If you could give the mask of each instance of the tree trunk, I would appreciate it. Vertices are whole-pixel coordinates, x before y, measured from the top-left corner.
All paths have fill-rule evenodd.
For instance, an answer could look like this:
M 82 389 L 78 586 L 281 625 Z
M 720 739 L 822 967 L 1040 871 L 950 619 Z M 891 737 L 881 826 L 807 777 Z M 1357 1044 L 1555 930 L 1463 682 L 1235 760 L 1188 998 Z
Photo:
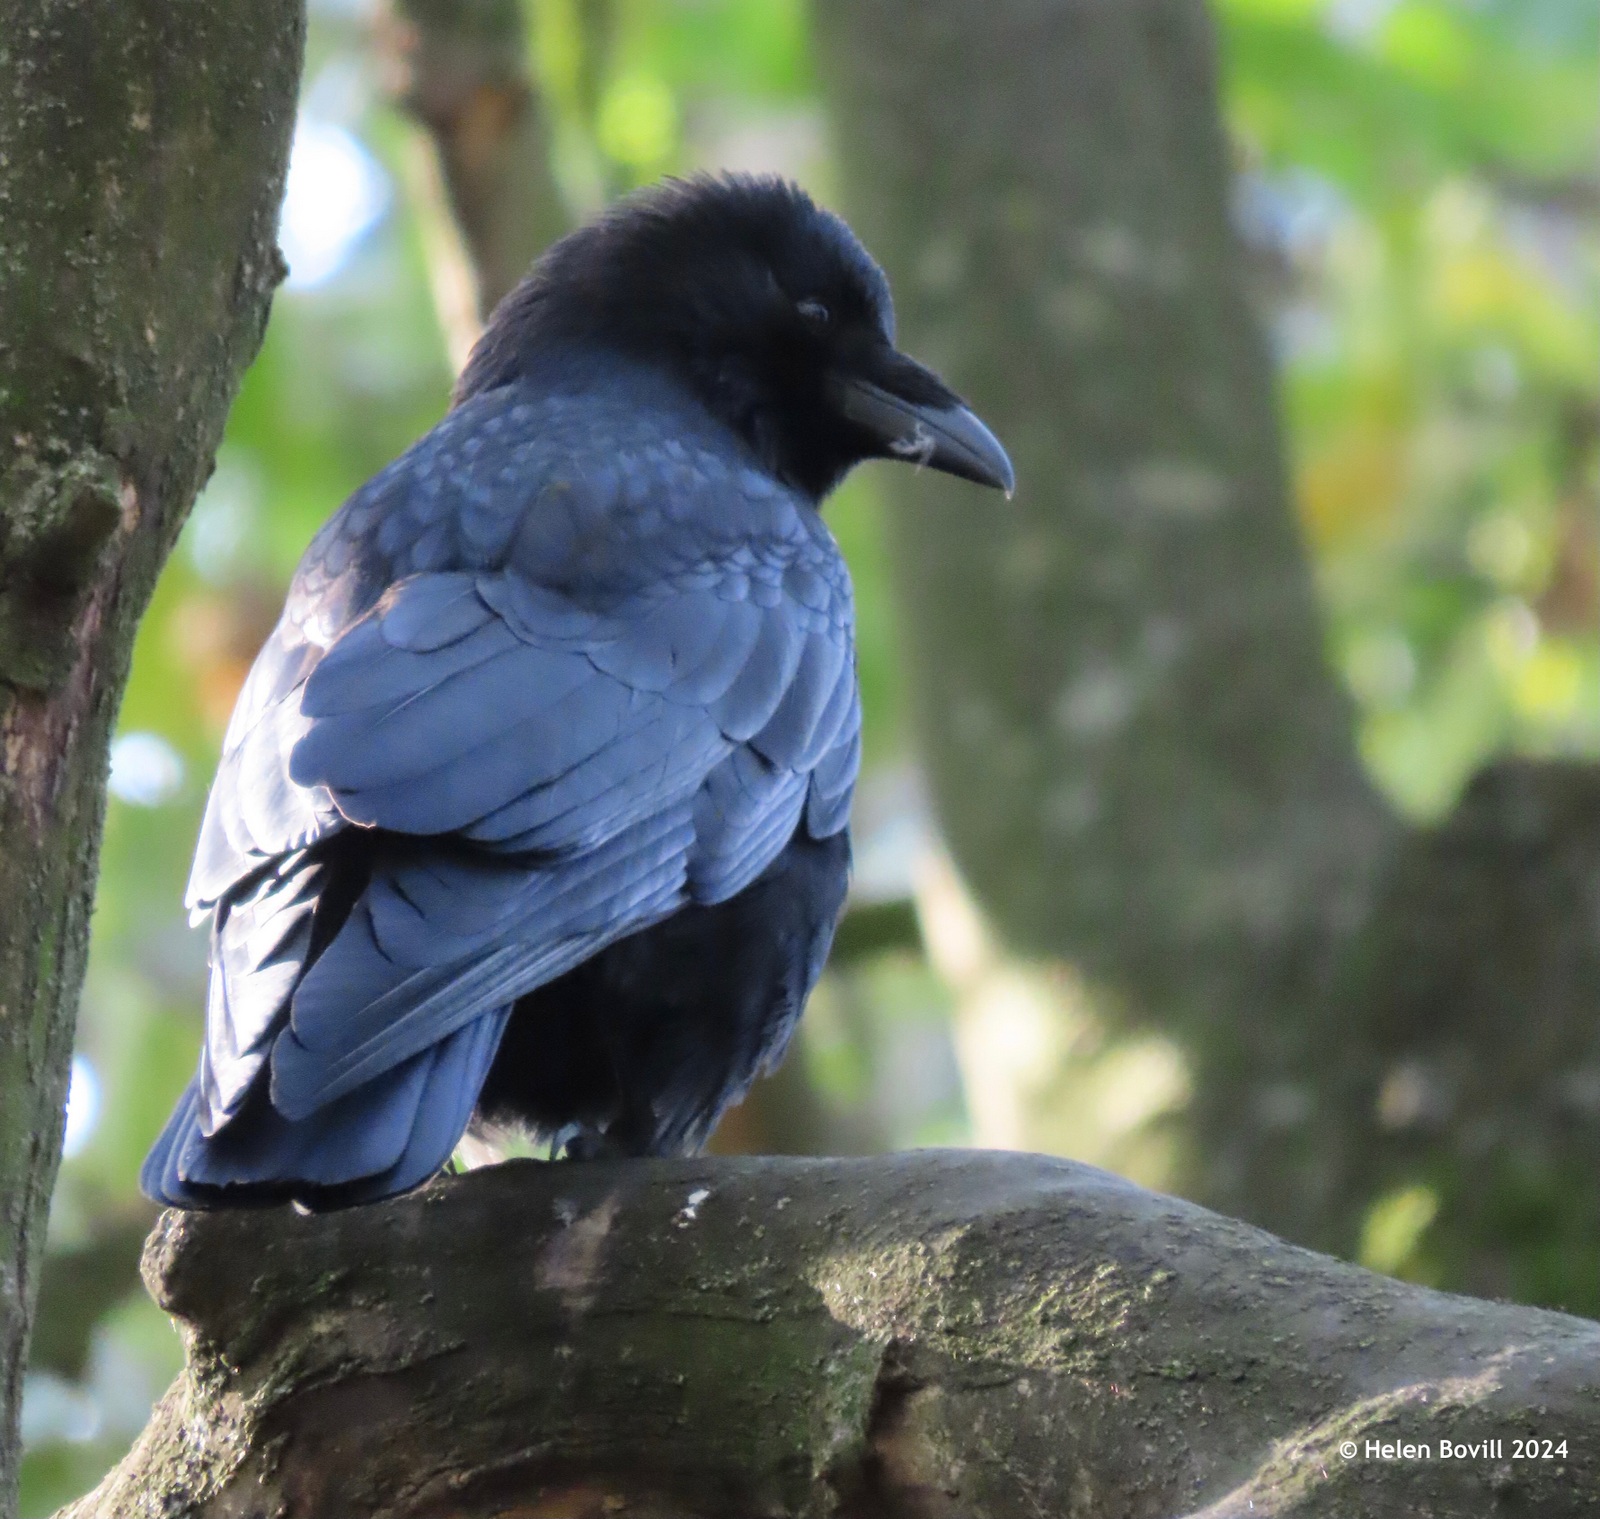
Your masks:
M 108 748 L 138 620 L 197 488 L 205 478 L 240 374 L 256 351 L 281 267 L 275 236 L 305 30 L 300 0 L 267 0 L 245 7 L 190 0 L 154 6 L 7 0 L 0 4 L 0 560 L 0 1304 L 0 1515 L 14 1512 L 20 1392 L 47 1207 L 59 1157 L 63 1107 L 94 887 Z
M 931 1151 L 857 1161 L 705 1160 L 548 1165 L 512 1161 L 377 1207 L 312 1218 L 286 1212 L 166 1215 L 145 1256 L 150 1290 L 184 1323 L 190 1363 L 121 1467 L 62 1519 L 203 1519 L 268 1514 L 414 1519 L 488 1513 L 650 1519 L 845 1519 L 1177 1519 L 1427 1515 L 1477 1519 L 1491 1510 L 1576 1519 L 1600 1503 L 1600 1326 L 1548 1312 L 1456 1299 L 1367 1274 L 1086 1167 L 1029 1156 Z
M 1324 666 L 1315 598 L 1286 493 L 1268 360 L 1239 284 L 1209 29 L 1200 0 L 1006 0 L 977 9 L 954 0 L 824 0 L 820 14 L 854 222 L 889 268 L 905 343 L 940 369 L 999 427 L 1018 467 L 1017 499 L 1005 508 L 931 476 L 886 474 L 921 727 L 941 817 L 965 874 L 1022 948 L 1054 953 L 1067 937 L 1090 975 L 1132 979 L 1149 1000 L 1181 1001 L 1203 1016 L 1226 990 L 1301 939 L 1335 939 L 1367 905 L 1388 825 L 1352 751 L 1350 706 Z
M 1193 1197 L 1317 1247 L 1353 1253 L 1374 1202 L 1411 1185 L 1428 1188 L 1450 1247 L 1434 1266 L 1457 1284 L 1600 1306 L 1600 1197 L 1600 977 L 1595 875 L 1559 849 L 1557 816 L 1600 828 L 1600 783 L 1586 767 L 1503 766 L 1474 793 L 1496 799 L 1438 834 L 1409 832 L 1372 790 L 1355 753 L 1351 704 L 1324 664 L 1318 608 L 1286 485 L 1268 355 L 1242 291 L 1243 262 L 1228 225 L 1229 164 L 1218 113 L 1212 38 L 1202 0 L 819 0 L 819 42 L 836 112 L 848 212 L 891 273 L 905 342 L 967 394 L 1012 450 L 1020 484 L 1009 509 L 934 477 L 885 473 L 921 748 L 953 856 L 1005 939 L 1021 952 L 1067 959 L 1086 979 L 1097 1014 L 1125 1030 L 1160 1029 L 1182 1048 L 1192 1084 L 1173 1181 Z M 1539 1029 L 1507 1060 L 1512 1029 Z M 1535 957 L 1526 933 L 1547 912 Z M 1494 1200 L 1474 1183 L 1495 1170 Z

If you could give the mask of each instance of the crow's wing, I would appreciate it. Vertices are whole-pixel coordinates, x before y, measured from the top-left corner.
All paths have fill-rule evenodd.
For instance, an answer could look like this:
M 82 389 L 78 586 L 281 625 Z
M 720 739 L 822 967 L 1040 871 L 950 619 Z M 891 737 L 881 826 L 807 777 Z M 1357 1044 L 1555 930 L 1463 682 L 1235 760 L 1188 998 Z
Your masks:
M 848 581 L 836 549 L 813 512 L 748 463 L 740 447 L 692 404 L 633 372 L 580 395 L 536 394 L 515 385 L 472 397 L 348 500 L 317 536 L 295 576 L 283 618 L 257 659 L 238 700 L 207 809 L 186 900 L 199 916 L 265 868 L 347 826 L 324 787 L 295 785 L 288 773 L 289 755 L 310 724 L 299 700 L 308 676 L 384 594 L 409 581 L 405 612 L 391 626 L 400 647 L 459 644 L 483 608 L 462 590 L 473 579 L 510 626 L 530 629 L 536 643 L 588 640 L 608 612 L 657 619 L 619 647 L 631 659 L 657 632 L 681 657 L 697 641 L 702 651 L 724 625 L 730 642 L 718 657 L 734 662 L 759 625 L 750 614 L 787 594 L 807 616 L 827 609 L 842 626 L 850 617 Z M 697 609 L 664 593 L 720 588 L 725 616 L 700 622 Z M 771 630 L 753 658 L 746 691 L 758 686 L 788 644 Z M 496 632 L 481 630 L 444 659 L 489 657 Z M 365 670 L 354 646 L 340 658 L 347 670 Z M 714 684 L 722 667 L 712 660 L 703 674 Z
M 269 874 L 277 862 L 345 825 L 327 793 L 298 787 L 288 775 L 289 754 L 308 726 L 298 703 L 307 676 L 325 651 L 286 615 L 261 649 L 237 700 L 207 804 L 185 901 L 197 920 L 257 874 Z
M 145 1166 L 151 1194 L 193 1203 L 230 1184 L 304 1183 L 382 1195 L 415 1184 L 438 1166 L 466 1120 L 515 997 L 689 901 L 725 901 L 771 863 L 801 819 L 819 839 L 844 827 L 859 742 L 848 575 L 816 513 L 750 465 L 739 444 L 650 377 L 606 375 L 581 394 L 541 395 L 519 386 L 473 397 L 348 501 L 321 532 L 297 573 L 283 617 L 242 690 L 208 806 L 188 898 L 197 915 L 214 911 L 211 984 L 201 1071 Z
M 433 842 L 382 858 L 343 930 L 301 981 L 273 1055 L 273 1103 L 290 1118 L 303 1117 L 691 900 L 720 901 L 748 884 L 780 851 L 810 798 L 814 825 L 843 825 L 834 802 L 853 770 L 858 725 L 847 579 L 810 535 L 775 540 L 722 563 L 701 563 L 599 612 L 511 572 L 423 574 L 400 582 L 336 642 L 307 678 L 298 708 L 305 727 L 288 762 L 292 784 L 328 798 L 349 823 Z
M 197 918 L 284 859 L 346 827 L 325 791 L 298 787 L 288 777 L 289 753 L 308 725 L 299 707 L 305 681 L 325 653 L 397 580 L 436 570 L 504 568 L 512 555 L 512 539 L 534 518 L 545 524 L 545 533 L 532 535 L 547 561 L 532 572 L 559 572 L 563 544 L 549 530 L 564 523 L 617 517 L 619 470 L 609 460 L 610 482 L 585 454 L 594 433 L 613 435 L 622 459 L 635 461 L 631 476 L 663 474 L 659 466 L 640 470 L 650 429 L 633 408 L 527 392 L 508 386 L 458 406 L 416 444 L 353 494 L 316 535 L 295 574 L 280 622 L 262 648 L 236 702 L 206 809 L 186 899 Z
M 501 852 L 584 850 L 697 790 L 718 763 L 744 742 L 769 764 L 809 775 L 848 721 L 854 684 L 847 604 L 809 607 L 787 593 L 777 548 L 760 581 L 740 570 L 657 584 L 606 613 L 586 611 L 566 597 L 510 574 L 426 574 L 398 584 L 330 649 L 306 682 L 289 776 L 303 795 L 326 795 L 350 822 L 410 834 L 457 834 Z

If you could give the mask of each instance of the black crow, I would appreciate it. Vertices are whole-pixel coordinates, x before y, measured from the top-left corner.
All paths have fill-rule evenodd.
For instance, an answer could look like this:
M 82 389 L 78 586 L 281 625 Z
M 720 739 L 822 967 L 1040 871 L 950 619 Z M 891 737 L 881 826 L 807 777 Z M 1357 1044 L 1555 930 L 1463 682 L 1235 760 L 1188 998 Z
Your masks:
M 437 1173 L 473 1118 L 522 1125 L 571 1156 L 675 1154 L 697 1148 L 758 1072 L 780 1056 L 825 959 L 848 881 L 848 810 L 860 752 L 851 583 L 819 504 L 854 463 L 896 457 L 1011 490 L 1011 466 L 993 435 L 934 374 L 897 352 L 886 279 L 843 222 L 783 180 L 732 177 L 671 182 L 635 195 L 551 248 L 495 312 L 439 425 L 343 504 L 310 546 L 234 712 L 202 828 L 187 903 L 212 918 L 210 979 L 201 1064 L 141 1173 L 151 1198 L 191 1208 L 286 1199 L 330 1207 L 398 1194 Z

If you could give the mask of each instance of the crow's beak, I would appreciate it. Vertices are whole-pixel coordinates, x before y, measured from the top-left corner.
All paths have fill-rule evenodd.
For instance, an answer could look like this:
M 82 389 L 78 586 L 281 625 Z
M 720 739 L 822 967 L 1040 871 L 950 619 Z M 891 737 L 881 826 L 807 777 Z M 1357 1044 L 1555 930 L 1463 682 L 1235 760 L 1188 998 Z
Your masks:
M 879 380 L 857 375 L 837 380 L 832 400 L 840 413 L 874 440 L 883 455 L 939 470 L 1003 491 L 1009 499 L 1015 487 L 1014 471 L 1003 446 L 984 423 L 927 370 L 896 353 L 894 368 Z M 917 398 L 918 392 L 933 393 L 933 399 Z

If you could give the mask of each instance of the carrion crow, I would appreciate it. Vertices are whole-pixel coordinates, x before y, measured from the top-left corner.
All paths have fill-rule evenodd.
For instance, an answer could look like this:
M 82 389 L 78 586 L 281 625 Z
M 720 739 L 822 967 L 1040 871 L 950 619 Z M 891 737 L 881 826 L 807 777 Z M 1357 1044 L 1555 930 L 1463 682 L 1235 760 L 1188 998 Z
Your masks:
M 291 1199 L 320 1208 L 377 1199 L 420 1185 L 443 1166 L 472 1119 L 522 1125 L 571 1156 L 692 1152 L 763 1067 L 780 1058 L 827 954 L 849 872 L 848 817 L 860 732 L 849 574 L 818 508 L 851 466 L 870 457 L 902 458 L 1009 491 L 1012 467 L 992 434 L 934 374 L 896 351 L 886 279 L 843 222 L 781 179 L 724 177 L 673 181 L 629 197 L 549 250 L 495 312 L 439 425 L 343 504 L 309 548 L 238 700 L 203 823 L 187 904 L 211 923 L 211 967 L 201 1063 L 141 1174 L 152 1198 L 189 1208 Z

